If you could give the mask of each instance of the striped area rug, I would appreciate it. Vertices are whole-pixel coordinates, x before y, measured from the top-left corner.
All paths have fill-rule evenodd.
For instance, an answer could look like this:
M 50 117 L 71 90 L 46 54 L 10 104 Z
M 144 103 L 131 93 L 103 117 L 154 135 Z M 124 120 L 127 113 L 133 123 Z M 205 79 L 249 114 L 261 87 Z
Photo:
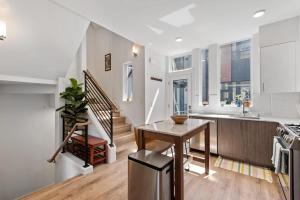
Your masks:
M 223 158 L 219 156 L 216 161 L 214 165 L 216 167 L 222 168 L 228 170 L 242 174 L 249 176 L 255 177 L 256 178 L 265 180 L 271 183 L 273 182 L 271 172 L 269 169 L 252 165 L 245 163 L 237 161 L 235 161 Z

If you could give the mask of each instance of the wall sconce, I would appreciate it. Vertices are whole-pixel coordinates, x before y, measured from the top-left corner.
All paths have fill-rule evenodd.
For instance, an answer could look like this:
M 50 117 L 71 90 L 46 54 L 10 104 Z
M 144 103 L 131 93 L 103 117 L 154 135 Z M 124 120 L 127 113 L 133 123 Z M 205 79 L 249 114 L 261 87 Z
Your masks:
M 138 56 L 138 47 L 135 45 L 134 44 L 132 48 L 132 52 L 135 58 L 136 57 Z
M 4 40 L 6 37 L 6 23 L 2 21 L 0 21 L 0 40 Z

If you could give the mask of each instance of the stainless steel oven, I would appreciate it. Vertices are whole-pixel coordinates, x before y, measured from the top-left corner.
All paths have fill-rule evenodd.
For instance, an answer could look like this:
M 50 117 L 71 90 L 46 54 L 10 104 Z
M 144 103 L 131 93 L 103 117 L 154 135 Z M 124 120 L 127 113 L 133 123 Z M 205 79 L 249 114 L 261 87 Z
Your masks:
M 289 200 L 300 200 L 300 136 L 300 125 L 286 124 L 281 126 L 277 128 L 278 136 L 278 140 L 282 147 L 281 152 L 282 150 L 281 161 L 285 161 L 287 158 L 288 166 L 287 170 L 281 170 L 278 175 L 280 183 L 286 199 Z

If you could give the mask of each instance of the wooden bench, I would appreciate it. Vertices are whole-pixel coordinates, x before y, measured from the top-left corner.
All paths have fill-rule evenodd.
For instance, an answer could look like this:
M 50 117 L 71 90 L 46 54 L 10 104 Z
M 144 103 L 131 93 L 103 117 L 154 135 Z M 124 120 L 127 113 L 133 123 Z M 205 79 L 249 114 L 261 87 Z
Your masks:
M 89 157 L 89 163 L 92 165 L 96 165 L 100 163 L 106 163 L 107 161 L 107 141 L 103 139 L 92 136 L 88 136 L 88 141 L 89 153 L 88 151 Z M 85 140 L 84 136 L 79 135 L 75 135 L 77 136 L 72 137 L 72 144 L 73 154 L 74 154 L 81 158 L 84 158 L 85 154 Z

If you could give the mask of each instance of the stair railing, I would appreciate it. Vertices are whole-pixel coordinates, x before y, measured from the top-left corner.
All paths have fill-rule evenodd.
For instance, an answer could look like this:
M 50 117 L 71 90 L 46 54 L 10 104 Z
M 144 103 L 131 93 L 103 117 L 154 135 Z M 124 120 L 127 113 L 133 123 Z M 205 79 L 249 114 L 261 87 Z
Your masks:
M 58 148 L 50 159 L 46 160 L 50 163 L 54 162 L 55 164 L 55 160 L 57 156 L 64 147 L 68 142 L 69 140 L 75 132 L 76 131 L 78 127 L 86 126 L 91 123 L 88 121 L 86 122 L 80 123 L 76 123 L 70 131 L 66 138 L 65 138 L 63 142 Z M 88 159 L 86 155 L 85 164 L 84 167 L 87 167 L 88 165 Z M 85 135 L 85 139 L 86 147 L 88 147 L 87 141 L 87 137 L 88 137 L 86 133 Z M 86 149 L 86 154 L 87 156 L 88 154 L 88 149 Z
M 85 80 L 85 91 L 87 91 L 87 95 L 86 96 L 88 100 L 88 104 L 98 121 L 100 123 L 110 139 L 110 146 L 113 146 L 113 112 L 117 111 L 118 110 L 116 106 L 110 99 L 102 89 L 95 79 L 87 69 L 85 72 L 84 70 Z

